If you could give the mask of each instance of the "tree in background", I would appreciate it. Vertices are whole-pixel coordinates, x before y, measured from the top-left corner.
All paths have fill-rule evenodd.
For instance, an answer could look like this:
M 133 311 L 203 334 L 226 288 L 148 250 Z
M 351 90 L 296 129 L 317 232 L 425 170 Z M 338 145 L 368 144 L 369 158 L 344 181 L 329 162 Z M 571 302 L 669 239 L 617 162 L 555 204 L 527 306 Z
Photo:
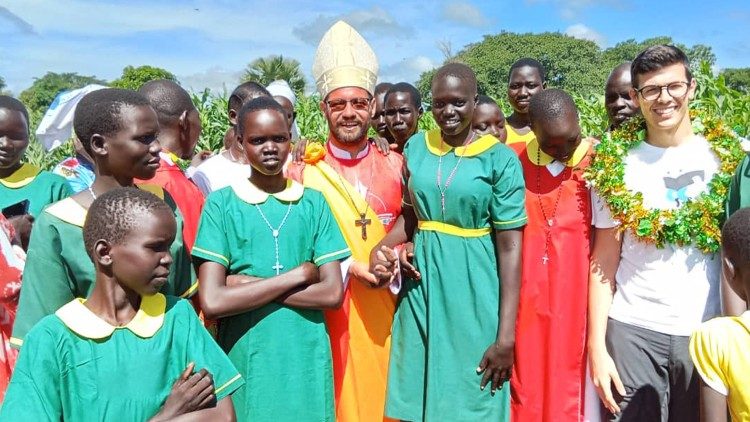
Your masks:
M 6 83 L 3 77 L 0 76 L 0 92 L 2 92 L 6 86 Z
M 122 76 L 110 83 L 110 87 L 135 90 L 139 89 L 144 83 L 154 80 L 161 79 L 166 79 L 174 81 L 177 81 L 175 75 L 168 71 L 162 68 L 145 65 L 140 67 L 127 66 L 123 69 Z
M 750 95 L 750 68 L 729 68 L 724 70 L 719 74 L 724 77 L 726 85 L 731 88 L 745 93 Z
M 85 76 L 74 73 L 61 73 L 47 72 L 44 76 L 35 79 L 31 87 L 21 92 L 19 99 L 32 111 L 43 111 L 48 108 L 58 93 L 62 91 L 80 88 L 90 84 L 98 84 L 107 85 L 105 81 L 98 79 L 94 76 Z
M 621 42 L 610 48 L 606 49 L 602 52 L 602 64 L 606 66 L 610 69 L 625 61 L 631 61 L 641 52 L 647 48 L 655 45 L 666 44 L 674 45 L 683 50 L 690 60 L 690 66 L 693 71 L 699 70 L 702 62 L 708 62 L 710 66 L 715 64 L 716 57 L 711 48 L 703 44 L 699 44 L 689 47 L 679 43 L 675 43 L 671 37 L 664 36 L 646 39 L 640 42 L 631 39 Z
M 252 81 L 266 86 L 275 80 L 284 80 L 288 82 L 290 86 L 297 96 L 304 94 L 305 86 L 305 79 L 303 74 L 300 69 L 300 63 L 295 59 L 285 58 L 281 55 L 272 55 L 267 57 L 255 59 L 247 66 L 242 78 L 242 82 Z
M 451 60 L 467 64 L 476 72 L 479 92 L 497 99 L 504 98 L 511 64 L 520 58 L 529 57 L 539 60 L 546 67 L 548 85 L 574 92 L 586 92 L 600 89 L 600 82 L 605 78 L 608 71 L 597 66 L 601 54 L 598 46 L 592 41 L 578 39 L 558 33 L 520 34 L 507 32 L 494 35 L 486 35 L 481 42 L 469 44 L 457 53 Z M 431 77 L 434 72 L 429 71 L 422 74 L 417 85 L 428 100 Z
M 520 34 L 502 31 L 500 34 L 485 36 L 481 42 L 470 44 L 446 61 L 459 61 L 472 67 L 476 71 L 480 93 L 491 96 L 503 104 L 505 100 L 509 69 L 513 62 L 523 57 L 531 57 L 541 62 L 546 68 L 548 86 L 563 89 L 577 96 L 599 95 L 603 93 L 604 85 L 609 72 L 621 62 L 633 60 L 636 55 L 648 47 L 659 44 L 674 44 L 685 51 L 691 61 L 691 68 L 697 71 L 703 61 L 713 65 L 717 60 L 710 46 L 699 44 L 689 47 L 676 43 L 669 37 L 655 37 L 639 42 L 633 39 L 621 42 L 612 47 L 603 50 L 592 41 L 578 39 L 559 33 Z M 435 70 L 423 72 L 416 86 L 429 102 L 430 81 Z

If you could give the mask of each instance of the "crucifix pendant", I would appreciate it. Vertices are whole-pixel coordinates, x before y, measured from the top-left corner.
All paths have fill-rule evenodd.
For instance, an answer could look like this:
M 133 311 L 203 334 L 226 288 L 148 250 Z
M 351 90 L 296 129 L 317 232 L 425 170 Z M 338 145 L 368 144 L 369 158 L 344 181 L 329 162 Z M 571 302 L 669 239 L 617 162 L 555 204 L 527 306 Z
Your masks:
M 279 262 L 275 262 L 277 263 L 271 268 L 275 270 L 277 275 L 281 274 L 280 273 L 280 270 L 284 268 Z
M 549 260 L 548 256 L 546 254 L 542 257 L 542 261 L 545 266 Z
M 360 213 L 360 218 L 361 219 L 355 220 L 355 226 L 357 227 L 361 227 L 361 235 L 363 240 L 367 240 L 367 225 L 371 224 L 371 220 L 366 218 L 365 219 L 366 215 L 365 213 Z

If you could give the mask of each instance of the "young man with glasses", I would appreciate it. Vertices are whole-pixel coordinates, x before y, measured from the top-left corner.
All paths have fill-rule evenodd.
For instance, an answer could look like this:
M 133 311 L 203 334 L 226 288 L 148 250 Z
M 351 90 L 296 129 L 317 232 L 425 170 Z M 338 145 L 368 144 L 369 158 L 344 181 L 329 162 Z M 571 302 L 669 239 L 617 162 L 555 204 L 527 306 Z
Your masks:
M 324 193 L 353 257 L 341 263 L 346 288 L 342 309 L 327 312 L 326 319 L 332 344 L 336 408 L 336 421 L 383 420 L 392 321 L 395 308 L 395 296 L 387 289 L 380 286 L 369 270 L 369 253 L 393 226 L 401 211 L 402 190 L 401 177 L 403 158 L 399 153 L 382 154 L 368 141 L 367 132 L 374 106 L 373 96 L 378 68 L 377 59 L 369 44 L 350 26 L 340 20 L 331 27 L 320 42 L 313 65 L 313 74 L 322 100 L 320 106 L 328 122 L 329 134 L 324 146 L 310 143 L 303 163 L 294 163 L 289 166 L 288 176 Z
M 589 307 L 588 348 L 592 379 L 610 420 L 647 422 L 652 421 L 697 421 L 699 416 L 699 381 L 688 353 L 689 335 L 704 321 L 719 314 L 719 260 L 715 254 L 707 254 L 695 247 L 666 244 L 661 247 L 649 242 L 633 231 L 620 231 L 605 198 L 593 191 L 593 221 L 595 229 L 589 286 Z M 646 126 L 645 141 L 631 149 L 624 158 L 624 183 L 629 192 L 641 192 L 646 209 L 677 209 L 708 189 L 708 185 L 720 166 L 706 139 L 693 133 L 688 110 L 696 88 L 685 54 L 674 46 L 660 45 L 645 50 L 632 62 L 631 71 L 633 87 L 629 93 L 635 105 L 640 107 Z

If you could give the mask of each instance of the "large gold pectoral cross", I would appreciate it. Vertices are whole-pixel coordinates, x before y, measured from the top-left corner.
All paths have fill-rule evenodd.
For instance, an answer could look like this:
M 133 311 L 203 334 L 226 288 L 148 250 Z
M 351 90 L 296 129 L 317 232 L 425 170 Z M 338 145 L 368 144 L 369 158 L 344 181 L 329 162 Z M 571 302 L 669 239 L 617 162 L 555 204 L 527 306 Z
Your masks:
M 371 225 L 371 219 L 367 219 L 365 213 L 360 213 L 360 219 L 356 220 L 355 221 L 355 226 L 357 227 L 361 227 L 362 233 L 361 232 L 362 238 L 363 240 L 367 240 L 367 225 Z

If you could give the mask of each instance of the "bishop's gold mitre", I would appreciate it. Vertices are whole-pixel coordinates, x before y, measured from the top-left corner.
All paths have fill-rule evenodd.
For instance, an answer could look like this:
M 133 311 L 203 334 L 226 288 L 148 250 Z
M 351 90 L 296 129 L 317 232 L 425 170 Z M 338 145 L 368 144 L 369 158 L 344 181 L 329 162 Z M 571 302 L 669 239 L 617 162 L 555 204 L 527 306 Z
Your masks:
M 361 87 L 372 94 L 377 80 L 378 62 L 375 53 L 361 35 L 352 27 L 343 21 L 338 21 L 325 33 L 318 46 L 312 68 L 312 72 L 319 93 L 324 99 L 333 90 L 344 87 Z

